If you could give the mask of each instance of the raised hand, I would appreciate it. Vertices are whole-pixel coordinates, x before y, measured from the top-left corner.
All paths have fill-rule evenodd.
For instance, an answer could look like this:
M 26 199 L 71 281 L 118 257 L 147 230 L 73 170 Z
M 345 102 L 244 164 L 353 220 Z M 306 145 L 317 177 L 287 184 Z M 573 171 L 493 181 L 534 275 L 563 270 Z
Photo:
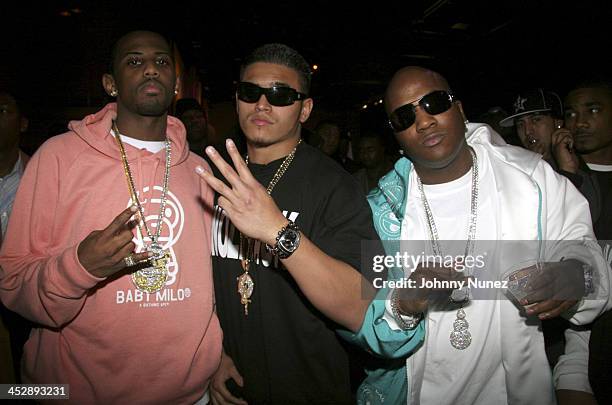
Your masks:
M 219 195 L 218 204 L 237 229 L 248 237 L 273 245 L 276 240 L 277 232 L 288 223 L 286 219 L 274 201 L 268 194 L 265 189 L 252 175 L 245 162 L 241 157 L 234 143 L 229 138 L 226 142 L 227 149 L 236 170 L 226 163 L 216 150 L 210 146 L 206 148 L 206 153 L 228 182 L 228 186 L 201 167 L 196 167 L 196 171 Z
M 124 258 L 131 255 L 135 263 L 149 258 L 149 252 L 142 252 L 137 254 L 133 254 L 136 245 L 132 242 L 133 235 L 132 230 L 136 225 L 138 221 L 130 219 L 138 209 L 134 206 L 131 206 L 118 215 L 105 229 L 91 232 L 79 245 L 77 251 L 78 259 L 81 264 L 88 272 L 97 277 L 103 278 L 108 277 L 127 267 Z
M 573 151 L 573 138 L 571 133 L 568 129 L 560 128 L 553 132 L 551 136 L 551 142 L 552 154 L 560 169 L 572 173 L 577 173 L 579 166 L 579 162 L 577 154 Z

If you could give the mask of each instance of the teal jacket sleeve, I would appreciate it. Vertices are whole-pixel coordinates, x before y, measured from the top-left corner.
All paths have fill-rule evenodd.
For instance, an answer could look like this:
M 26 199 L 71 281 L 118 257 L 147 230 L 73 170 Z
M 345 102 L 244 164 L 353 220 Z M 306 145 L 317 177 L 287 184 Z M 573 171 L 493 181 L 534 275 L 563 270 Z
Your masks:
M 384 288 L 379 290 L 376 296 L 370 304 L 367 310 L 360 330 L 355 333 L 344 331 L 339 332 L 342 337 L 348 341 L 364 349 L 369 352 L 385 358 L 399 358 L 406 357 L 410 354 L 420 345 L 424 338 L 425 332 L 425 328 L 423 320 L 414 330 L 395 330 L 391 328 L 387 321 L 383 319 L 385 312 L 385 301 L 389 292 L 389 288 Z

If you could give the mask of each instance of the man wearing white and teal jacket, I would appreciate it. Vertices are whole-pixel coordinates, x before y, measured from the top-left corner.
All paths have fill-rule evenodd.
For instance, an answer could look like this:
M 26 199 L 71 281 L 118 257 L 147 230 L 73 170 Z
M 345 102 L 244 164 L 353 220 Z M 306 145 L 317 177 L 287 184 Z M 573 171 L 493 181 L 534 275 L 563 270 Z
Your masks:
M 586 374 L 565 372 L 566 387 L 561 382 L 555 386 L 545 352 L 540 320 L 562 315 L 575 324 L 587 324 L 607 308 L 610 287 L 607 265 L 594 238 L 588 204 L 571 183 L 555 173 L 539 155 L 508 145 L 485 124 L 468 124 L 460 102 L 456 100 L 444 78 L 435 72 L 416 67 L 406 67 L 397 72 L 389 84 L 385 98 L 385 106 L 393 129 L 405 155 L 368 196 L 378 234 L 386 242 L 387 256 L 394 256 L 398 249 L 418 254 L 406 241 L 422 241 L 434 255 L 456 254 L 465 257 L 482 253 L 483 241 L 518 241 L 526 247 L 520 250 L 501 247 L 487 250 L 484 271 L 497 274 L 529 267 L 529 261 L 538 261 L 540 273 L 532 278 L 531 291 L 513 300 L 505 299 L 501 288 L 494 299 L 474 299 L 475 289 L 430 290 L 418 287 L 424 281 L 449 281 L 479 277 L 469 271 L 463 273 L 444 267 L 389 267 L 388 279 L 412 279 L 406 296 L 391 288 L 382 288 L 368 309 L 362 328 L 349 339 L 387 361 L 380 368 L 370 370 L 358 393 L 358 402 L 366 404 L 556 404 L 555 390 L 572 389 L 571 380 L 585 381 Z M 449 248 L 451 240 L 455 240 L 456 252 Z

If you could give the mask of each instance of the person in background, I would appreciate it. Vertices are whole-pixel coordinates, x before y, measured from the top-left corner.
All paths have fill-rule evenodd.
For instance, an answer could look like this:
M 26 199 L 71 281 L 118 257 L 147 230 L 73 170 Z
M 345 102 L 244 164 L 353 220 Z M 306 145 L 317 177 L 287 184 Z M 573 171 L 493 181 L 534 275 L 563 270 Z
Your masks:
M 366 195 L 372 188 L 377 186 L 379 179 L 391 169 L 392 165 L 386 153 L 386 149 L 384 139 L 378 133 L 372 132 L 366 132 L 361 135 L 357 144 L 357 150 L 359 161 L 364 167 L 353 174 Z
M 515 131 L 511 128 L 499 125 L 499 122 L 509 116 L 505 109 L 499 106 L 491 107 L 485 112 L 476 117 L 475 122 L 480 122 L 489 125 L 496 132 L 501 135 L 504 140 L 509 144 L 518 146 L 522 145 Z
M 350 173 L 356 172 L 360 167 L 360 165 L 347 156 L 349 141 L 348 136 L 342 132 L 340 125 L 334 121 L 328 120 L 320 122 L 317 126 L 315 131 L 320 140 L 319 145 L 321 151 L 335 160 L 347 171 Z
M 527 149 L 540 154 L 547 163 L 557 172 L 569 179 L 588 201 L 593 223 L 597 223 L 601 210 L 601 203 L 600 188 L 596 176 L 579 155 L 575 152 L 573 136 L 569 129 L 563 127 L 563 107 L 560 98 L 556 93 L 539 88 L 525 90 L 516 96 L 512 115 L 500 121 L 499 125 L 505 128 L 515 128 L 523 146 Z
M 5 236 L 18 187 L 26 167 L 29 157 L 19 147 L 21 135 L 27 131 L 28 125 L 28 120 L 14 95 L 7 91 L 0 89 L 0 227 L 0 249 Z M 24 343 L 29 333 L 30 325 L 26 320 L 6 308 L 0 302 L 0 383 L 15 383 L 20 381 L 20 362 Z
M 214 129 L 210 124 L 206 113 L 198 101 L 192 98 L 186 98 L 177 100 L 175 108 L 175 116 L 180 119 L 186 128 L 187 140 L 189 144 L 189 149 L 193 152 L 203 157 L 205 156 L 204 149 L 210 144 L 210 140 L 215 138 Z
M 612 265 L 612 97 L 612 82 L 608 76 L 594 76 L 579 80 L 568 93 L 565 99 L 565 126 L 572 134 L 571 144 L 595 176 L 600 190 L 601 208 L 599 217 L 593 220 L 594 231 L 603 247 L 606 260 Z M 601 404 L 612 403 L 612 345 L 610 337 L 612 333 L 612 312 L 608 311 L 596 320 L 592 325 L 589 344 L 589 379 L 597 401 Z M 574 156 L 574 165 L 578 159 Z

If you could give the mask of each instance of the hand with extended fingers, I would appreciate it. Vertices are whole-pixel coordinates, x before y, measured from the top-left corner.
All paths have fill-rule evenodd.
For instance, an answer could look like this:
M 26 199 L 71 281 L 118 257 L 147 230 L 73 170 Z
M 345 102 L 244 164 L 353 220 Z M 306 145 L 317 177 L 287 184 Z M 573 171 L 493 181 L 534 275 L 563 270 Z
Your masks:
M 206 148 L 206 153 L 228 182 L 229 186 L 199 165 L 195 170 L 219 195 L 218 204 L 225 212 L 227 216 L 238 230 L 245 235 L 271 245 L 275 244 L 278 231 L 286 225 L 288 221 L 284 216 L 264 187 L 254 178 L 238 151 L 235 145 L 231 140 L 226 140 L 227 150 L 232 160 L 235 170 L 228 164 L 224 160 L 214 148 L 210 146 Z
M 84 268 L 93 275 L 101 278 L 108 277 L 127 267 L 127 263 L 126 258 L 130 258 L 131 263 L 137 263 L 149 257 L 149 252 L 144 252 L 133 254 L 136 245 L 132 242 L 133 235 L 132 230 L 137 224 L 137 220 L 131 220 L 137 209 L 135 206 L 131 206 L 118 215 L 105 229 L 91 232 L 78 246 L 77 253 L 79 261 Z

